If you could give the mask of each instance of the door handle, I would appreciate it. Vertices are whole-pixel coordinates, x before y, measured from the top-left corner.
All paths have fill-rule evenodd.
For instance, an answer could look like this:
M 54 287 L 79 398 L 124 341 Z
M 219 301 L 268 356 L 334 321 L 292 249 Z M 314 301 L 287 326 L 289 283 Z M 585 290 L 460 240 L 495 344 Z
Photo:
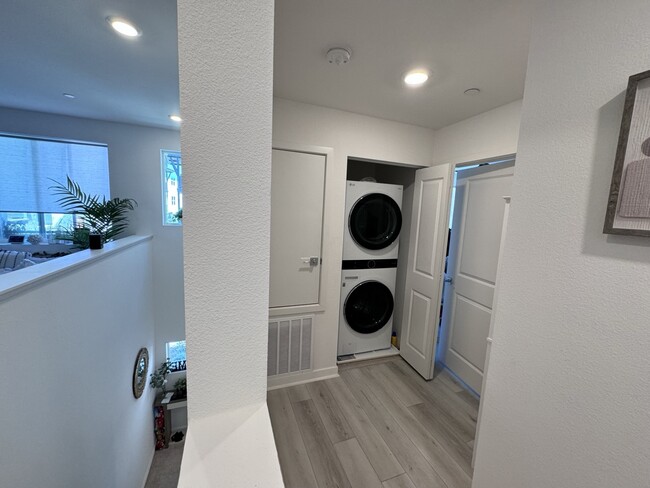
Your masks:
M 320 261 L 318 257 L 300 257 L 301 261 L 305 264 L 307 264 L 311 266 L 312 267 L 318 266 Z

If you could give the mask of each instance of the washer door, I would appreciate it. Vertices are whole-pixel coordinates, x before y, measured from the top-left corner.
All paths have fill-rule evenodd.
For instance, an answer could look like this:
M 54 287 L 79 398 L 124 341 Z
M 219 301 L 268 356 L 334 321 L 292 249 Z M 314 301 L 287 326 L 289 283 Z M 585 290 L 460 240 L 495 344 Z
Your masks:
M 362 334 L 370 334 L 379 330 L 388 322 L 392 315 L 394 304 L 393 296 L 390 290 L 382 283 L 375 281 L 366 281 L 357 285 L 349 294 L 346 299 L 344 306 L 344 314 L 347 324 L 355 331 Z
M 350 233 L 355 242 L 365 249 L 376 250 L 386 248 L 398 238 L 402 223 L 401 211 L 397 203 L 387 195 L 379 193 L 372 193 L 362 196 L 352 207 L 349 218 L 349 227 Z

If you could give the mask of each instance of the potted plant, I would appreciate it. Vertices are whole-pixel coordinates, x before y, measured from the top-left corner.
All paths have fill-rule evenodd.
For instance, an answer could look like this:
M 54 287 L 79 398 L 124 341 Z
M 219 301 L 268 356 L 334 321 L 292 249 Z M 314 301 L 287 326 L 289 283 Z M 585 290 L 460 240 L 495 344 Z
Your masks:
M 179 378 L 174 384 L 175 393 L 174 395 L 174 399 L 183 399 L 187 397 L 187 391 L 186 378 Z
M 166 394 L 166 389 L 167 377 L 171 370 L 171 362 L 168 357 L 165 362 L 161 363 L 161 366 L 154 372 L 150 376 L 150 386 L 155 389 L 160 389 L 163 396 Z
M 108 200 L 103 196 L 86 194 L 81 188 L 79 184 L 68 177 L 65 185 L 54 180 L 54 185 L 50 187 L 54 195 L 59 196 L 57 202 L 71 213 L 82 216 L 83 226 L 65 230 L 57 234 L 57 239 L 72 241 L 78 248 L 85 249 L 90 247 L 91 241 L 94 245 L 93 248 L 101 247 L 104 242 L 112 241 L 129 227 L 127 213 L 135 209 L 137 202 L 130 198 L 115 198 Z
M 29 235 L 27 239 L 28 242 L 33 245 L 37 245 L 42 241 L 42 237 L 38 234 L 31 234 L 33 235 Z

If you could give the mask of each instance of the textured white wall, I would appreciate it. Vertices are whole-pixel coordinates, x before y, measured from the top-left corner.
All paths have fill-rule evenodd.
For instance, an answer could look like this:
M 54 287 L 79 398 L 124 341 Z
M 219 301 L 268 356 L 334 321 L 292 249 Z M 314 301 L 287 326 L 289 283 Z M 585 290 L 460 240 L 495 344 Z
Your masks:
M 522 101 L 518 100 L 436 131 L 433 140 L 433 164 L 460 163 L 480 160 L 515 153 L 517 147 Z
M 424 128 L 278 98 L 274 98 L 273 112 L 273 140 L 333 148 L 333 155 L 326 172 L 326 187 L 323 244 L 334 257 L 323 263 L 326 279 L 322 285 L 322 293 L 327 295 L 328 309 L 321 314 L 317 314 L 314 323 L 313 370 L 325 370 L 336 366 L 336 357 L 338 333 L 342 247 L 343 240 L 347 161 L 348 157 L 356 157 L 423 166 L 430 166 L 433 150 L 433 130 Z
M 190 431 L 194 420 L 246 405 L 265 402 L 267 345 L 272 101 L 273 0 L 265 0 L 213 2 L 209 0 L 180 0 L 178 4 L 181 104 L 184 121 L 181 134 L 184 162 L 184 235 L 186 324 Z
M 650 10 L 646 1 L 604 2 L 577 0 L 569 2 L 536 2 L 511 210 L 504 255 L 502 280 L 474 477 L 474 487 L 647 488 L 650 484 L 650 391 L 647 378 L 650 371 L 650 300 L 650 238 L 604 236 L 602 230 L 628 75 L 650 68 Z
M 160 149 L 176 150 L 180 149 L 180 135 L 178 131 L 35 112 L 0 108 L 0 131 L 20 134 L 104 143 L 108 145 L 111 186 L 111 191 L 114 196 L 135 198 L 138 203 L 137 209 L 130 213 L 130 225 L 127 233 L 153 235 L 154 285 L 156 328 L 155 356 L 151 359 L 157 364 L 165 360 L 165 343 L 174 340 L 182 340 L 184 336 L 183 271 L 182 252 L 182 227 L 162 226 L 162 197 Z
M 136 355 L 141 347 L 153 348 L 154 330 L 152 286 L 152 241 L 146 240 L 139 244 L 6 298 L 0 297 L 2 336 L 0 343 L 0 389 L 3 399 L 0 432 L 0 486 L 16 488 L 52 487 L 136 488 L 143 486 L 154 450 L 152 405 L 155 392 L 147 385 L 142 397 L 136 400 L 132 393 L 132 376 Z M 69 258 L 78 258 L 92 251 L 82 251 Z

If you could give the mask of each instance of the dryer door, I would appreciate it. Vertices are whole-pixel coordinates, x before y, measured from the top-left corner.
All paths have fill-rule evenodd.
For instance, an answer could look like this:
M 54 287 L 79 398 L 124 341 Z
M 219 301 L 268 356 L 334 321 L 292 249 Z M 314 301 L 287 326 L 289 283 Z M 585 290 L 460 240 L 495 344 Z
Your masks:
M 386 248 L 398 238 L 402 223 L 402 217 L 400 209 L 397 203 L 387 195 L 379 193 L 370 193 L 360 198 L 351 209 L 348 223 L 351 236 L 357 244 L 366 249 L 377 250 Z
M 364 334 L 369 334 L 379 331 L 390 319 L 393 312 L 394 303 L 393 296 L 388 287 L 377 281 L 366 281 L 354 287 L 347 297 L 344 306 L 344 311 L 345 319 L 350 328 L 359 333 Z

